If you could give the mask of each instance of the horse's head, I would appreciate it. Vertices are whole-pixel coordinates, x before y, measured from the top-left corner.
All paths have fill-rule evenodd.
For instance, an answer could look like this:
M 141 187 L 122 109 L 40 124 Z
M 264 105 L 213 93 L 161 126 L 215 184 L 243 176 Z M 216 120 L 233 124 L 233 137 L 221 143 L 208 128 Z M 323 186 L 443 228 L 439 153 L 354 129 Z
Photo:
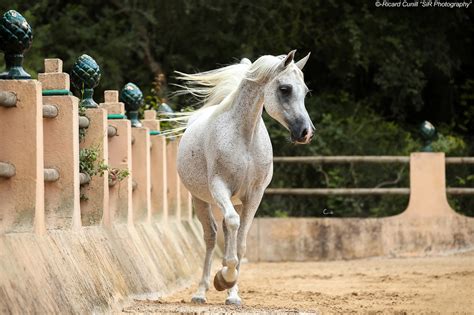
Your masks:
M 310 54 L 297 62 L 293 62 L 295 51 L 291 51 L 288 55 L 284 56 L 279 65 L 275 75 L 266 85 L 264 92 L 264 106 L 269 115 L 290 131 L 292 142 L 299 144 L 306 144 L 310 142 L 313 136 L 315 129 L 306 109 L 304 101 L 308 89 L 305 84 L 302 70 L 308 59 Z

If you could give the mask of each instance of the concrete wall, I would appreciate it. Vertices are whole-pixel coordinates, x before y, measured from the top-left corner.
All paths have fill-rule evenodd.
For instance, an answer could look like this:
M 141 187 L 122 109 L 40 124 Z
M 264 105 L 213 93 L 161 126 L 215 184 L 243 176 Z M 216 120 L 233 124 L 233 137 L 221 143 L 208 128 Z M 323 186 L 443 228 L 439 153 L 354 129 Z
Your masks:
M 296 261 L 353 259 L 377 256 L 387 256 L 391 257 L 406 256 L 417 256 L 439 254 L 459 250 L 474 249 L 474 219 L 455 214 L 451 217 L 424 219 L 420 218 L 409 219 L 403 215 L 388 218 L 372 219 L 348 218 L 343 219 L 329 218 L 257 218 L 254 222 L 248 238 L 247 249 L 247 258 L 251 261 Z
M 249 234 L 247 246 L 247 258 L 252 261 L 294 261 L 317 260 L 351 259 L 375 256 L 393 256 L 437 254 L 452 251 L 474 249 L 474 219 L 457 214 L 449 205 L 446 197 L 445 178 L 445 158 L 443 153 L 412 153 L 410 159 L 410 194 L 409 205 L 403 213 L 391 217 L 372 219 L 350 218 L 259 218 L 255 220 Z
M 14 176 L 0 174 L 0 313 L 16 314 L 33 313 L 82 313 L 119 311 L 122 303 L 133 297 L 160 296 L 188 283 L 192 276 L 200 274 L 204 251 L 201 227 L 192 217 L 192 208 L 189 202 L 189 192 L 183 187 L 179 195 L 174 195 L 168 210 L 167 186 L 179 187 L 180 181 L 177 175 L 170 180 L 166 173 L 167 160 L 175 164 L 176 149 L 167 152 L 166 140 L 155 132 L 159 125 L 155 114 L 148 115 L 146 128 L 132 128 L 126 119 L 108 119 L 108 114 L 123 114 L 123 104 L 118 102 L 118 91 L 106 91 L 104 101 L 99 108 L 87 109 L 85 115 L 89 123 L 83 141 L 79 140 L 79 125 L 78 98 L 54 91 L 69 89 L 69 76 L 62 72 L 62 60 L 48 58 L 45 62 L 45 73 L 39 75 L 39 80 L 0 80 L 0 91 L 15 92 L 17 99 L 16 107 L 0 107 L 0 162 L 15 166 Z M 98 155 L 98 164 L 103 162 L 112 168 L 129 170 L 130 175 L 121 182 L 109 183 L 108 172 L 93 176 L 88 183 L 80 184 L 79 149 L 94 148 Z M 43 109 L 56 108 L 58 115 L 43 115 Z M 48 174 L 57 174 L 45 182 L 45 169 Z M 116 131 L 112 137 L 108 136 L 109 128 Z M 168 159 L 154 161 L 151 157 Z
M 159 222 L 152 224 L 142 224 L 131 226 L 117 225 L 110 229 L 99 226 L 84 228 L 76 232 L 54 230 L 43 236 L 27 233 L 12 233 L 0 236 L 0 313 L 9 314 L 86 313 L 111 311 L 120 311 L 120 305 L 132 298 L 157 297 L 188 284 L 191 276 L 199 273 L 203 258 L 203 246 L 200 227 L 195 221 L 171 221 L 166 224 Z

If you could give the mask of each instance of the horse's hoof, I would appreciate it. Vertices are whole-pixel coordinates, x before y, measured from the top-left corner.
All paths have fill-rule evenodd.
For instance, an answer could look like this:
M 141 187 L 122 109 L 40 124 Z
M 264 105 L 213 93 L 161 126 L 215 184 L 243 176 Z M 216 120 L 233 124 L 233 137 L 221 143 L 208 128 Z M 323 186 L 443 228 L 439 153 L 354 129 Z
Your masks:
M 207 302 L 206 298 L 204 297 L 198 296 L 194 296 L 193 298 L 192 296 L 191 302 L 197 304 L 206 304 Z
M 223 291 L 231 288 L 236 284 L 237 280 L 236 280 L 232 282 L 228 282 L 223 278 L 221 270 L 217 272 L 214 278 L 214 286 L 217 291 Z
M 237 297 L 238 298 L 234 297 L 230 297 L 226 299 L 225 302 L 226 305 L 235 305 L 240 306 L 242 303 L 241 299 Z

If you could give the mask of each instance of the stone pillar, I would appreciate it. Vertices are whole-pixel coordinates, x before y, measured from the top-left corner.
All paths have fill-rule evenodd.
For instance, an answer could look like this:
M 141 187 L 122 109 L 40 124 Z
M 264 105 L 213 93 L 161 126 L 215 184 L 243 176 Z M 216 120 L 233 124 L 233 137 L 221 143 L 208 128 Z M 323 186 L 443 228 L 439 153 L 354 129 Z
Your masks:
M 9 178 L 0 177 L 0 233 L 17 232 L 31 232 L 35 231 L 40 234 L 45 231 L 44 214 L 43 128 L 41 84 L 35 80 L 0 80 L 0 91 L 10 91 L 16 93 L 17 101 L 15 107 L 0 107 L 0 162 L 6 162 L 12 164 L 15 168 L 15 174 Z
M 455 215 L 447 200 L 446 192 L 445 169 L 445 153 L 417 152 L 410 155 L 410 195 L 408 208 L 401 214 L 404 215 L 418 217 L 429 217 Z
M 146 127 L 150 129 L 150 140 L 151 144 L 150 153 L 151 183 L 151 220 L 161 219 L 162 220 L 167 220 L 168 214 L 167 183 L 167 172 L 166 139 L 165 137 L 157 133 L 160 129 L 159 121 L 156 119 L 157 114 L 155 110 L 145 110 L 145 119 L 142 120 L 142 124 Z
M 132 176 L 133 186 L 134 186 L 132 195 L 133 215 L 133 222 L 149 222 L 151 216 L 150 212 L 151 208 L 151 201 L 150 197 L 151 193 L 150 164 L 150 140 L 149 129 L 145 127 L 132 128 Z
M 55 168 L 59 173 L 59 180 L 52 182 L 45 182 L 45 205 L 46 227 L 50 229 L 67 229 L 81 226 L 79 172 L 79 151 L 78 98 L 68 95 L 52 95 L 43 97 L 43 106 L 54 106 L 57 110 L 57 117 L 47 117 L 43 118 L 44 140 L 44 168 Z M 39 73 L 38 78 L 42 85 L 43 90 L 57 90 L 70 91 L 69 74 L 62 72 L 63 61 L 59 59 L 45 59 L 45 73 Z
M 107 217 L 109 195 L 108 178 L 108 172 L 106 171 L 101 174 L 93 175 L 89 183 L 81 186 L 81 213 L 82 225 L 87 226 L 99 224 L 102 220 L 104 215 Z M 106 110 L 99 108 L 87 108 L 84 115 L 89 119 L 89 126 L 83 139 L 80 144 L 80 149 L 91 149 L 97 151 L 98 156 L 97 165 L 108 162 L 108 140 L 107 131 L 108 127 Z
M 180 188 L 180 203 L 181 215 L 181 219 L 186 220 L 191 220 L 192 218 L 193 211 L 192 202 L 192 198 L 190 193 L 184 185 L 180 179 L 179 178 Z
M 131 223 L 132 213 L 132 165 L 131 124 L 129 120 L 125 118 L 124 104 L 118 101 L 118 91 L 109 90 L 104 92 L 104 103 L 100 103 L 100 107 L 107 110 L 108 118 L 108 126 L 115 128 L 116 132 L 114 136 L 108 136 L 108 164 L 112 171 L 117 170 L 124 170 L 128 171 L 129 175 L 121 181 L 116 181 L 112 180 L 109 184 L 109 208 L 108 215 L 104 214 L 104 224 L 107 226 L 118 223 L 126 224 L 129 218 Z
M 138 86 L 133 83 L 129 82 L 120 90 L 120 100 L 124 103 L 128 119 L 130 119 L 132 130 L 132 205 L 133 212 L 129 212 L 129 223 L 144 222 L 150 222 L 151 201 L 150 197 L 151 193 L 150 166 L 150 140 L 149 129 L 143 126 L 139 119 L 139 112 L 144 103 L 144 97 L 142 92 Z
M 177 171 L 177 153 L 179 142 L 177 138 L 171 138 L 168 143 L 166 148 L 167 158 L 167 172 L 168 190 L 167 194 L 168 198 L 168 215 L 170 218 L 179 219 L 181 218 L 181 186 L 179 178 Z

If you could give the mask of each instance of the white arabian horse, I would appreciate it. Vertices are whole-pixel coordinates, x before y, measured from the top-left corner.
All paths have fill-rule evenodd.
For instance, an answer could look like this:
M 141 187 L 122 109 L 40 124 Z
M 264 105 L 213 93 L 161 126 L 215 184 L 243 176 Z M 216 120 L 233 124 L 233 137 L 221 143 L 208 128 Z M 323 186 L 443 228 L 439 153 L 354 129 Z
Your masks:
M 269 115 L 290 131 L 292 142 L 306 144 L 313 138 L 314 127 L 305 108 L 304 99 L 308 90 L 301 70 L 309 58 L 309 54 L 298 62 L 293 62 L 295 50 L 286 55 L 278 56 L 262 56 L 253 63 L 244 58 L 241 63 L 206 72 L 194 74 L 179 73 L 181 79 L 185 81 L 183 93 L 190 93 L 201 98 L 205 105 L 186 118 L 187 126 L 179 146 L 177 166 L 182 182 L 191 193 L 195 212 L 203 227 L 206 252 L 202 277 L 197 291 L 192 298 L 193 303 L 206 303 L 206 292 L 209 288 L 212 255 L 216 242 L 216 223 L 211 210 L 211 205 L 216 205 L 222 210 L 225 241 L 223 267 L 215 274 L 214 287 L 220 291 L 228 289 L 226 304 L 241 304 L 237 285 L 240 263 L 246 252 L 246 237 L 265 190 L 271 180 L 273 171 L 273 158 L 272 147 L 268 133 L 262 118 L 263 107 Z

